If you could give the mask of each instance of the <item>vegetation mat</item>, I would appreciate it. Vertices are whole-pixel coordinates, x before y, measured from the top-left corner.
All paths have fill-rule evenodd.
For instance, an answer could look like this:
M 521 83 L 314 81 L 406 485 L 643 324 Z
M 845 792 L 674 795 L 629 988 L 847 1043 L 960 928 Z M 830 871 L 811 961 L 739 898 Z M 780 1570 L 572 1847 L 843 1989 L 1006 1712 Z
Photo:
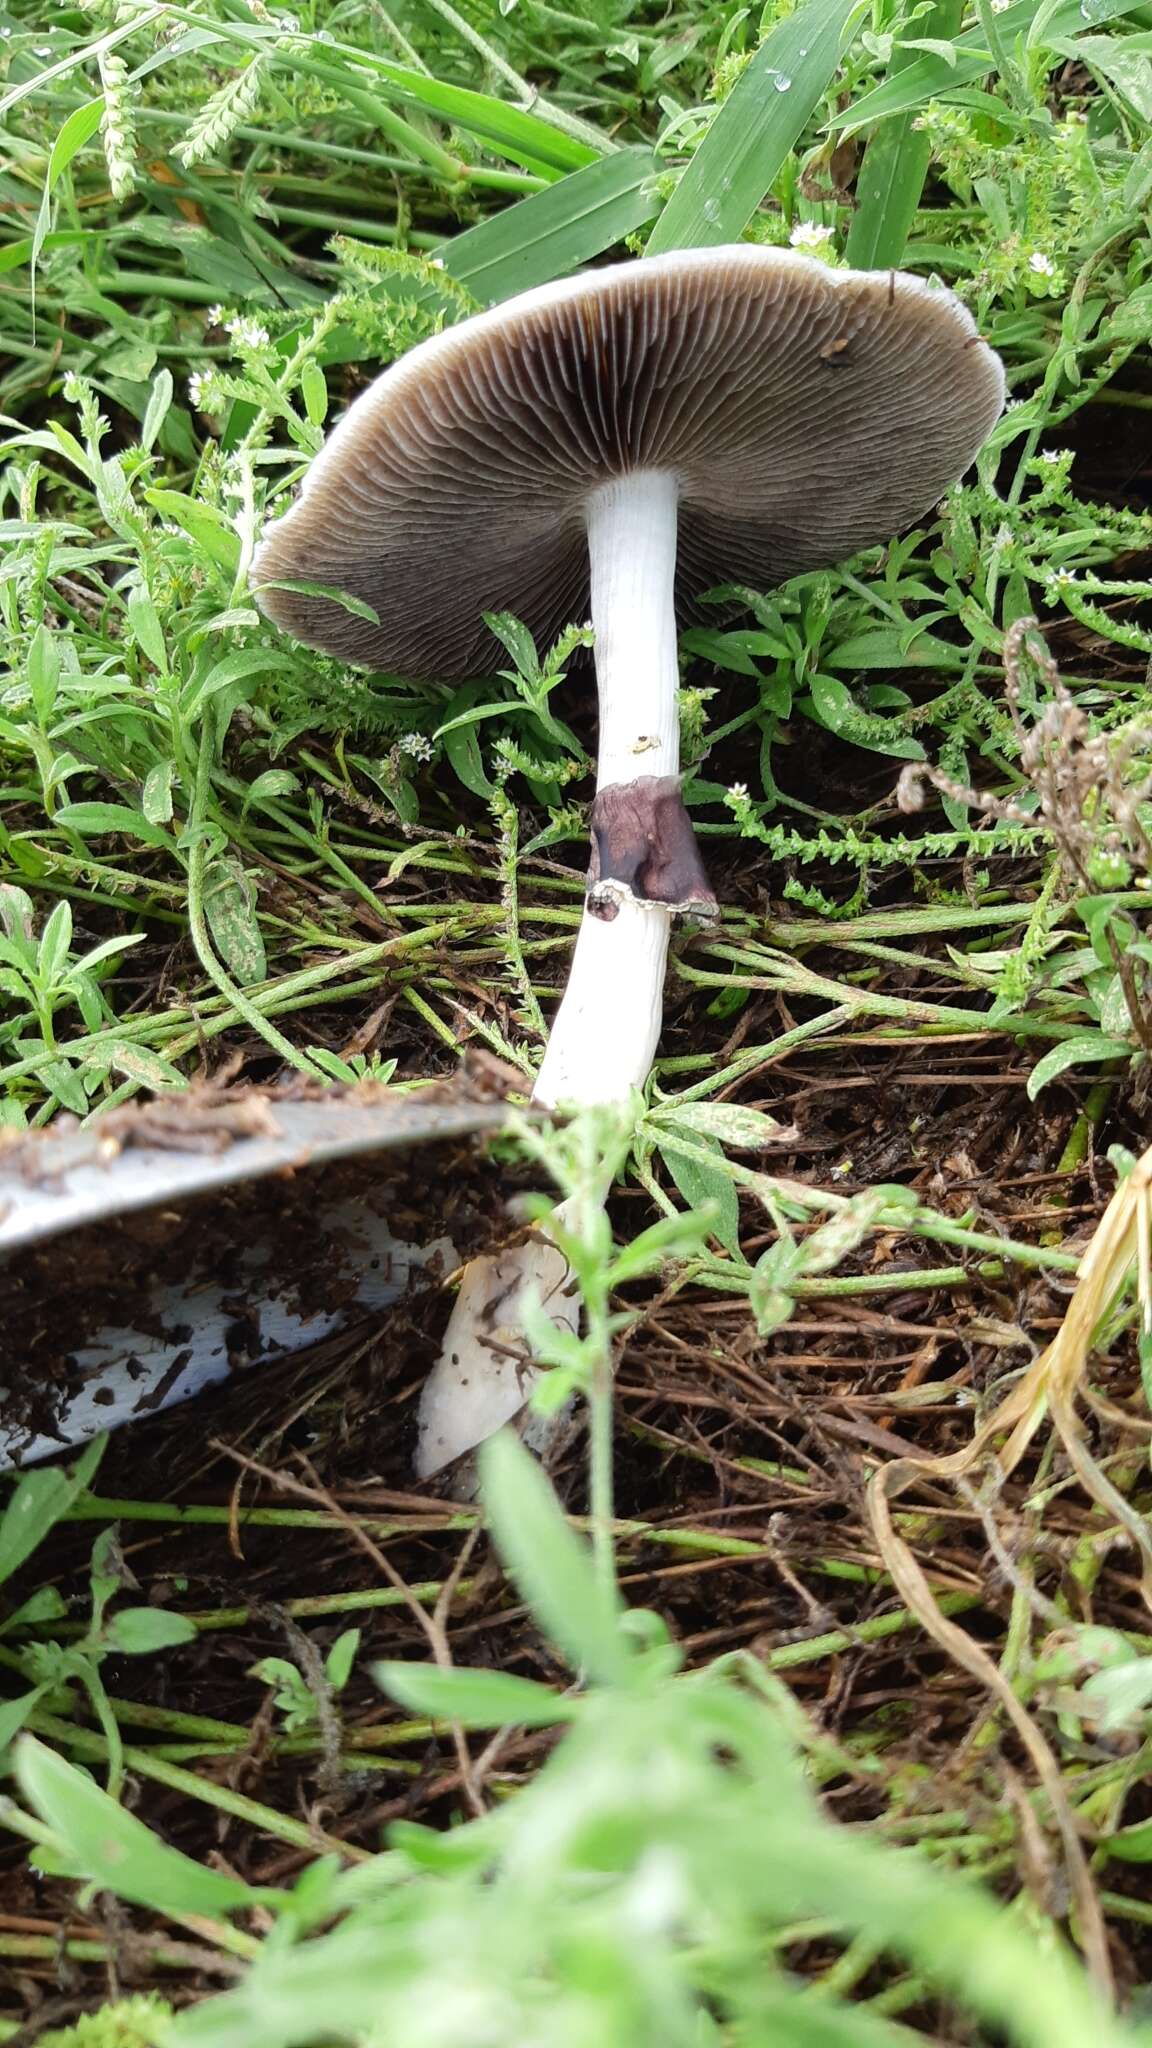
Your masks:
M 0 2010 L 9 2041 L 128 2048 L 136 2044 L 669 2044 L 1127 2043 L 1150 2039 L 1152 1170 L 1148 1136 L 1152 381 L 1152 8 L 1093 0 L 770 0 L 769 6 L 312 1 L 291 16 L 258 0 L 0 7 L 0 460 L 0 1079 L 14 1132 L 201 1080 L 441 1083 L 464 1051 L 511 1098 L 528 1093 L 579 921 L 590 787 L 591 666 L 583 620 L 549 650 L 500 618 L 505 670 L 444 689 L 353 671 L 278 636 L 255 608 L 247 571 L 266 513 L 284 506 L 327 426 L 380 368 L 447 323 L 588 263 L 745 239 L 950 283 L 1005 362 L 1011 401 L 977 466 L 910 535 L 769 593 L 728 586 L 682 642 L 686 797 L 724 911 L 716 927 L 676 934 L 659 1064 L 637 1115 L 520 1134 L 453 1163 L 451 1187 L 521 1230 L 531 1190 L 568 1195 L 588 1335 L 553 1363 L 551 1400 L 582 1394 L 548 1477 L 501 1440 L 481 1465 L 487 1527 L 468 1487 L 413 1482 L 414 1403 L 447 1314 L 448 1290 L 11 1485 L 0 1531 L 0 1739 L 11 1744 L 0 1916 Z M 590 1191 L 614 1163 L 609 1233 Z

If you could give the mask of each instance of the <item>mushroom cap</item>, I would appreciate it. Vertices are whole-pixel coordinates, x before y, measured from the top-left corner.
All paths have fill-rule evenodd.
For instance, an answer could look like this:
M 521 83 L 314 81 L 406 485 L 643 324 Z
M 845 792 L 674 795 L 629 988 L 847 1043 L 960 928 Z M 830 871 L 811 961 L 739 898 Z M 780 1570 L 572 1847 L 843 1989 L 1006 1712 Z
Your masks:
M 699 593 L 722 580 L 769 588 L 800 572 L 831 565 L 913 523 L 970 464 L 1003 408 L 1003 368 L 956 296 L 905 273 L 837 270 L 793 251 L 738 245 L 639 260 L 539 287 L 419 344 L 360 395 L 311 465 L 293 509 L 268 529 L 253 566 L 255 583 L 289 579 L 338 588 L 376 611 L 378 625 L 326 598 L 270 587 L 258 592 L 264 611 L 299 640 L 353 662 L 427 679 L 459 679 L 491 669 L 498 647 L 481 614 L 509 610 L 544 644 L 589 609 L 586 501 L 600 485 L 642 469 L 673 471 L 679 482 L 677 608 L 687 618 Z

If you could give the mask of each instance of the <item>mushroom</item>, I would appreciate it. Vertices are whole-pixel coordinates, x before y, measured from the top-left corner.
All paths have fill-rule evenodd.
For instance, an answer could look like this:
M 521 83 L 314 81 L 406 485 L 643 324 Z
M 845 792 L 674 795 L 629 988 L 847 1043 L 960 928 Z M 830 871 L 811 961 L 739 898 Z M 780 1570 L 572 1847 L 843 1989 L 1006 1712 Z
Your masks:
M 297 639 L 355 663 L 430 679 L 463 679 L 490 669 L 497 647 L 482 614 L 509 610 L 545 645 L 568 621 L 590 615 L 595 639 L 600 738 L 587 897 L 567 986 L 534 1087 L 543 1106 L 619 1102 L 646 1081 L 659 1035 L 670 920 L 677 911 L 707 915 L 716 909 L 679 788 L 677 624 L 718 580 L 768 588 L 804 571 L 831 565 L 910 524 L 969 466 L 1002 409 L 1002 366 L 952 293 L 902 273 L 838 270 L 791 251 L 741 245 L 664 256 L 592 272 L 530 291 L 424 342 L 377 379 L 352 407 L 310 467 L 296 505 L 269 529 L 253 564 L 262 608 Z M 484 1419 L 476 1366 L 503 1382 L 503 1418 L 522 1403 L 522 1377 L 481 1341 L 500 1298 L 500 1333 L 518 1335 L 517 1283 L 469 1271 L 425 1405 L 425 1471 L 464 1449 L 458 1429 L 441 1431 L 445 1374 L 465 1382 Z M 550 1244 L 518 1269 L 567 1321 L 561 1256 Z M 333 598 L 284 586 L 302 581 L 347 592 L 376 616 L 347 609 Z

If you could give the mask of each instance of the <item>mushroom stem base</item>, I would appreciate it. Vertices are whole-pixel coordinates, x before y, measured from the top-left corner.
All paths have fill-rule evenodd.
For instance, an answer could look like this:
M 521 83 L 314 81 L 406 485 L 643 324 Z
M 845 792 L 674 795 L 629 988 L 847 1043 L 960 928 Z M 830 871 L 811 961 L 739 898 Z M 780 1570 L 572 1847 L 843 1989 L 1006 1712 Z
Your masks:
M 568 1262 L 556 1246 L 540 1234 L 504 1252 L 475 1259 L 465 1268 L 438 1360 L 424 1386 L 420 1402 L 415 1466 L 418 1477 L 428 1478 L 475 1447 L 523 1410 L 538 1374 L 523 1324 L 524 1303 L 534 1297 L 557 1328 L 578 1332 L 581 1303 L 572 1288 Z
M 421 1392 L 416 1470 L 426 1480 L 521 1412 L 538 1374 L 523 1323 L 525 1301 L 534 1296 L 554 1324 L 577 1333 L 581 1311 L 566 1259 L 541 1225 L 527 1242 L 471 1262 L 465 1270 L 437 1360 Z M 671 911 L 661 905 L 643 903 L 628 895 L 610 922 L 585 907 L 566 990 L 537 1080 L 534 1100 L 542 1105 L 622 1102 L 645 1083 L 658 1039 Z M 551 1436 L 556 1418 L 542 1421 L 542 1437 Z M 457 1477 L 455 1492 L 471 1484 L 467 1474 Z
M 625 898 L 706 919 L 717 915 L 717 902 L 704 869 L 695 835 L 681 796 L 679 776 L 644 776 L 627 783 L 600 788 L 591 813 L 591 858 L 588 879 L 588 909 L 606 922 L 615 919 Z

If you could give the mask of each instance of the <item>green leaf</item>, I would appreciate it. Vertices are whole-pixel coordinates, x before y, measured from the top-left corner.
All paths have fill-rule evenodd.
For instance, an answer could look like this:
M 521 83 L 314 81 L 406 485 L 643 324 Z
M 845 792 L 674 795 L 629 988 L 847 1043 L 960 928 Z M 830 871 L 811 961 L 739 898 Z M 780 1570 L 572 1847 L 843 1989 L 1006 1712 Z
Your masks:
M 420 1870 L 454 1875 L 482 1871 L 492 1852 L 482 1831 L 460 1826 L 443 1831 L 416 1823 L 401 1820 L 392 1824 L 388 1831 L 389 1850 L 400 1853 Z
M 692 628 L 681 635 L 680 645 L 683 652 L 700 657 L 713 665 L 734 673 L 761 680 L 762 674 L 745 643 L 748 636 L 740 632 L 719 632 L 704 628 Z M 788 650 L 781 644 L 781 658 L 786 658 Z
M 1152 1821 L 1146 1819 L 1105 1839 L 1102 1845 L 1110 1858 L 1136 1863 L 1152 1863 Z
M 655 166 L 650 148 L 632 147 L 607 155 L 441 244 L 437 252 L 447 272 L 467 288 L 478 302 L 488 306 L 522 291 L 566 275 L 617 244 L 655 215 L 659 204 L 652 187 Z
M 307 596 L 318 597 L 335 604 L 343 610 L 372 624 L 379 624 L 379 614 L 370 604 L 341 589 L 300 579 L 277 578 L 253 587 L 259 589 L 280 589 Z
M 312 1703 L 312 1697 L 302 1673 L 288 1660 L 274 1656 L 267 1656 L 252 1666 L 249 1675 L 268 1685 L 281 1688 L 303 1701 Z
M 266 952 L 256 913 L 256 890 L 251 878 L 235 860 L 224 858 L 210 863 L 204 877 L 204 908 L 211 934 L 224 964 L 244 988 L 265 980 L 267 971 Z
M 845 732 L 859 717 L 859 711 L 847 687 L 836 678 L 817 673 L 811 677 L 809 691 L 812 707 L 820 723 L 835 733 Z
M 32 941 L 34 906 L 26 892 L 13 883 L 0 883 L 0 924 L 11 940 L 18 943 L 18 957 L 25 958 L 30 964 L 34 957 L 34 945 Z
M 126 604 L 127 619 L 133 639 L 146 657 L 160 673 L 166 675 L 169 667 L 163 630 L 157 611 L 149 593 L 143 586 L 136 584 L 130 592 Z
M 1084 1684 L 1081 1695 L 1101 1732 L 1108 1733 L 1139 1723 L 1152 1701 L 1152 1658 L 1143 1656 L 1119 1667 L 1096 1672 Z
M 1055 17 L 1064 13 L 1066 0 L 1041 0 L 1041 4 L 1035 8 L 1033 18 L 1024 40 L 1025 50 L 1044 48 L 1045 37 L 1050 34 Z M 1091 0 L 1080 10 L 1085 21 L 1091 9 Z
M 545 1727 L 573 1719 L 578 1711 L 578 1701 L 563 1699 L 548 1687 L 514 1675 L 496 1671 L 442 1668 L 432 1665 L 386 1661 L 373 1665 L 373 1674 L 380 1686 L 408 1711 L 442 1721 L 452 1721 L 466 1727 L 487 1728 L 515 1725 Z
M 158 761 L 149 772 L 143 787 L 141 801 L 143 812 L 150 823 L 158 825 L 169 823 L 173 815 L 173 784 L 176 773 L 176 763 L 170 759 Z
M 484 622 L 510 655 L 521 678 L 534 683 L 539 678 L 540 666 L 533 638 L 521 621 L 509 612 L 485 612 L 483 616 Z
M 859 10 L 859 0 L 808 0 L 771 30 L 717 114 L 650 237 L 646 254 L 737 242 L 780 171 L 835 75 L 846 25 Z
M 83 838 L 98 837 L 116 834 L 141 841 L 147 845 L 173 852 L 174 848 L 170 835 L 151 823 L 142 812 L 123 805 L 93 801 L 64 805 L 55 813 L 55 823 L 73 831 Z
M 196 1639 L 197 1630 L 194 1624 L 178 1613 L 147 1607 L 128 1607 L 119 1610 L 111 1616 L 103 1632 L 104 1640 L 110 1649 L 119 1654 L 142 1655 L 188 1643 Z
M 299 777 L 288 769 L 267 769 L 257 776 L 247 789 L 241 811 L 246 812 L 252 803 L 262 804 L 270 799 L 289 794 L 300 787 Z
M 896 267 L 901 263 L 923 190 L 931 156 L 931 139 L 914 126 L 915 117 L 910 112 L 896 121 L 884 123 L 868 141 L 855 183 L 856 208 L 845 244 L 844 257 L 850 266 L 864 270 Z M 964 0 L 937 0 L 915 24 L 922 35 L 951 37 L 959 30 Z M 893 78 L 910 68 L 917 58 L 907 45 L 894 45 L 887 72 Z
M 1083 35 L 1076 38 L 1056 39 L 1052 47 L 1072 61 L 1083 63 L 1101 74 L 1145 123 L 1152 122 L 1152 59 L 1146 50 L 1131 47 L 1135 39 Z
M 361 1630 L 357 1627 L 342 1632 L 333 1644 L 325 1660 L 325 1672 L 328 1683 L 335 1692 L 340 1693 L 347 1684 L 352 1671 L 361 1640 Z
M 659 1150 L 675 1184 L 693 1211 L 711 1208 L 710 1232 L 733 1255 L 740 1254 L 739 1201 L 735 1184 L 725 1165 L 723 1149 L 716 1139 L 704 1135 L 694 1136 L 690 1150 L 681 1150 L 672 1131 L 663 1129 L 659 1138 Z M 716 1162 L 713 1166 L 702 1156 L 705 1152 Z
M 212 508 L 177 491 L 161 488 L 144 491 L 145 500 L 165 519 L 179 526 L 208 559 L 231 576 L 235 576 L 240 560 L 240 538 Z
M 15 1773 L 23 1795 L 33 1810 L 51 1829 L 63 1854 L 64 1873 L 115 1890 L 120 1897 L 159 1913 L 216 1917 L 258 1902 L 261 1895 L 243 1881 L 205 1867 L 162 1843 L 146 1826 L 108 1796 L 90 1778 L 30 1735 L 21 1736 L 15 1754 Z
M 40 1701 L 51 1688 L 45 1683 L 15 1698 L 0 1702 L 0 1759 L 15 1739 Z
M 48 235 L 51 216 L 53 192 L 61 177 L 79 151 L 91 140 L 99 127 L 104 111 L 104 98 L 99 97 L 75 109 L 67 118 L 56 136 L 50 152 L 30 254 L 31 263 L 34 267 Z
M 42 726 L 47 724 L 56 702 L 61 668 L 61 656 L 59 642 L 47 626 L 41 625 L 33 637 L 29 647 L 26 666 L 27 680 L 37 718 Z
M 38 973 L 45 987 L 55 986 L 59 981 L 66 963 L 71 942 L 73 925 L 71 906 L 67 898 L 62 898 L 55 906 L 44 924 L 38 947 Z
M 73 988 L 83 978 L 91 975 L 97 966 L 144 942 L 144 934 L 118 936 L 102 942 L 71 963 L 65 978 L 66 985 Z
M 694 1211 L 662 1218 L 619 1249 L 612 1260 L 612 1286 L 619 1286 L 651 1272 L 665 1260 L 689 1255 L 701 1249 L 710 1220 L 708 1212 Z
M 817 672 L 810 677 L 808 704 L 819 723 L 835 734 L 862 748 L 900 759 L 916 760 L 924 758 L 924 749 L 920 742 L 903 732 L 893 720 L 890 731 L 883 730 L 883 721 L 862 711 L 847 688 L 838 678 Z
M 67 1618 L 68 1606 L 57 1589 L 51 1585 L 39 1588 L 0 1622 L 0 1635 L 6 1635 L 24 1628 L 41 1627 L 48 1623 Z
M 1031 1072 L 1027 1084 L 1027 1095 L 1032 1101 L 1048 1083 L 1073 1067 L 1114 1059 L 1132 1058 L 1133 1046 L 1124 1041 L 1109 1038 L 1098 1032 L 1091 1032 L 1062 1041 L 1041 1058 Z
M 140 445 L 149 452 L 158 438 L 171 405 L 174 393 L 174 382 L 171 371 L 162 367 L 156 374 L 151 387 L 140 434 Z
M 589 1547 L 569 1526 L 543 1473 L 512 1432 L 503 1431 L 480 1446 L 477 1453 L 484 1506 L 494 1540 L 512 1576 L 540 1626 L 576 1669 L 582 1669 L 600 1685 L 620 1684 L 628 1678 L 629 1652 L 620 1625 L 620 1610 L 614 1593 L 597 1577 Z
M 235 650 L 221 659 L 206 666 L 203 653 L 181 691 L 180 708 L 183 718 L 190 722 L 200 717 L 206 704 L 217 695 L 249 677 L 268 673 L 274 664 L 274 659 L 265 648 L 251 647 Z
M 52 1092 L 63 1107 L 78 1116 L 86 1115 L 89 1107 L 88 1098 L 83 1083 L 73 1067 L 63 1060 L 53 1060 L 46 1063 L 40 1070 L 40 1079 Z
M 646 1119 L 651 1126 L 677 1128 L 714 1138 L 723 1145 L 739 1149 L 758 1150 L 780 1141 L 787 1133 L 777 1120 L 766 1114 L 734 1104 L 694 1101 L 662 1105 Z
M 317 288 L 274 262 L 262 250 L 258 260 L 217 233 L 198 240 L 190 239 L 181 252 L 182 261 L 192 275 L 201 278 L 224 303 L 254 306 L 286 305 L 292 307 L 317 305 L 321 296 Z
M 186 1086 L 185 1079 L 176 1067 L 156 1053 L 139 1045 L 102 1034 L 96 1047 L 78 1055 L 78 1064 L 87 1070 L 107 1072 L 110 1068 L 155 1092 Z
M 323 426 L 328 408 L 328 390 L 323 370 L 317 361 L 311 359 L 303 365 L 300 375 L 301 394 L 304 400 L 306 415 L 311 425 Z
M 1134 291 L 1109 317 L 1107 324 L 1108 337 L 1146 342 L 1152 327 L 1152 286 L 1145 285 Z M 1152 160 L 1149 162 L 1149 179 L 1152 186 Z M 1152 157 L 1152 145 L 1150 145 L 1150 160 Z
M 1134 212 L 1143 208 L 1152 196 L 1152 136 L 1142 146 L 1133 160 L 1125 181 L 1122 193 L 1122 205 L 1128 211 Z
M 473 794 L 486 800 L 492 796 L 495 787 L 486 772 L 473 722 L 468 715 L 476 708 L 477 699 L 484 687 L 483 683 L 471 682 L 462 686 L 453 696 L 445 709 L 445 718 L 437 736 L 442 738 L 445 753 L 451 766 L 462 784 Z
M 917 633 L 914 638 L 894 627 L 871 628 L 851 635 L 831 649 L 822 649 L 821 658 L 830 668 L 854 670 L 899 667 L 932 667 L 963 669 L 966 657 L 961 650 L 927 631 Z
M 74 1467 L 32 1471 L 21 1476 L 0 1520 L 0 1583 L 4 1582 L 32 1555 L 54 1526 L 66 1513 L 94 1476 L 103 1453 L 104 1441 L 102 1436 L 88 1446 Z

